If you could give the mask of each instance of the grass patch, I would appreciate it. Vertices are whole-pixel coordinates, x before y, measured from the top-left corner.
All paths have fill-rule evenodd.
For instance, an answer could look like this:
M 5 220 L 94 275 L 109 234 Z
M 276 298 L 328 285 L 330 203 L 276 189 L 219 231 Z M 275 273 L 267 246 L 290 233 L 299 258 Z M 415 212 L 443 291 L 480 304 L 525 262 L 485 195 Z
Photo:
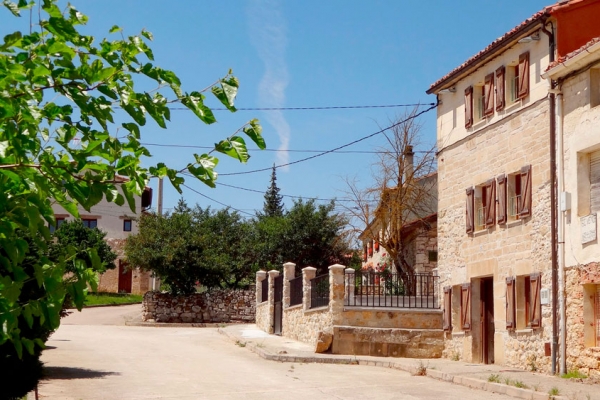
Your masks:
M 560 394 L 560 390 L 556 387 L 552 387 L 548 392 L 550 396 L 558 396 Z
M 571 370 L 573 371 L 569 371 L 565 374 L 563 374 L 562 373 L 561 378 L 568 379 L 583 379 L 587 378 L 587 376 L 578 370 Z
M 488 378 L 488 382 L 500 383 L 501 381 L 500 375 L 498 374 L 491 374 Z
M 89 293 L 86 297 L 85 306 L 111 305 L 128 304 L 132 304 L 141 303 L 143 296 L 139 295 L 124 293 L 126 294 L 116 293 Z
M 512 385 L 518 388 L 526 389 L 530 388 L 528 386 L 521 381 L 514 381 L 513 380 Z

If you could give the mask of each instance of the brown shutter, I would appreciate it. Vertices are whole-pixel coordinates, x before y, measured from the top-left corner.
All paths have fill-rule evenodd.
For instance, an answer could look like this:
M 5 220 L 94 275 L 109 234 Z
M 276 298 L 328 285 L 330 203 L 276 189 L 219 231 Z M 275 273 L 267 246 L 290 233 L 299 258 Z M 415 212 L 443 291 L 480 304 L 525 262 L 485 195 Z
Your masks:
M 368 258 L 367 248 L 366 243 L 363 247 L 363 260 L 366 262 Z
M 525 52 L 519 56 L 518 76 L 518 98 L 521 99 L 525 97 L 529 94 L 529 64 L 530 66 L 529 57 L 529 52 Z
M 505 68 L 506 67 L 502 66 L 496 70 L 496 82 L 495 86 L 496 94 L 496 110 L 499 111 L 505 108 Z
M 541 293 L 540 295 L 541 287 L 541 275 L 537 273 L 530 275 L 530 288 L 531 298 L 530 321 L 530 326 L 533 328 L 541 326 Z
M 523 218 L 531 215 L 532 199 L 532 188 L 531 169 L 531 165 L 521 167 L 521 188 L 519 206 L 518 213 L 519 211 L 519 217 Z
M 498 211 L 497 209 L 498 217 L 498 224 L 505 224 L 507 221 L 507 203 L 506 176 L 503 174 L 497 177 L 498 206 Z
M 496 218 L 496 212 L 495 201 L 496 197 L 495 193 L 496 189 L 495 180 L 491 179 L 486 182 L 484 189 L 486 193 L 485 216 L 485 224 L 486 228 L 489 227 L 494 226 Z
M 484 88 L 485 93 L 484 104 L 484 115 L 488 116 L 494 114 L 494 73 L 486 75 L 484 82 Z
M 515 321 L 515 281 L 514 277 L 507 277 L 506 280 L 506 329 L 515 329 L 516 326 Z
M 449 286 L 444 288 L 444 302 L 443 319 L 444 317 L 443 324 L 443 330 L 451 330 L 452 326 L 451 321 L 451 311 L 452 303 L 451 305 L 452 297 L 452 290 L 451 286 Z
M 472 233 L 474 230 L 474 189 L 471 187 L 466 189 L 466 196 L 467 194 L 466 201 L 466 233 Z
M 473 88 L 474 87 L 470 86 L 465 90 L 465 127 L 468 128 L 472 126 L 473 122 Z
M 471 329 L 471 306 L 470 302 L 471 294 L 471 287 L 469 283 L 461 285 L 461 325 L 462 329 L 466 331 Z

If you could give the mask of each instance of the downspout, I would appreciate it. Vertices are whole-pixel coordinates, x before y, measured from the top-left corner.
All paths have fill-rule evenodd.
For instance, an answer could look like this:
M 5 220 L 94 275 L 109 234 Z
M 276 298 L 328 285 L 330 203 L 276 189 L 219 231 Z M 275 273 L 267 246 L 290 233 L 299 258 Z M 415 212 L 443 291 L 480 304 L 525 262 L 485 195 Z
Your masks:
M 557 211 L 556 188 L 556 121 L 555 96 L 551 91 L 555 88 L 555 83 L 549 78 L 549 84 L 550 88 L 549 93 L 549 118 L 550 130 L 549 134 L 550 144 L 550 183 L 551 189 L 550 193 L 551 221 L 551 259 L 552 307 L 552 332 L 551 355 L 551 371 L 553 375 L 556 374 L 556 370 L 558 339 L 559 330 L 557 316 L 558 297 L 559 291 L 558 292 L 557 228 L 556 209 Z M 552 31 L 548 31 L 546 27 L 546 21 L 544 20 L 541 30 L 549 37 L 549 62 L 552 63 L 555 59 L 555 46 L 554 27 L 551 21 L 550 23 Z
M 565 210 L 561 208 L 557 219 L 558 225 L 558 269 L 559 293 L 560 325 L 559 329 L 560 335 L 560 375 L 567 374 L 566 365 L 566 318 L 565 273 L 564 266 L 565 262 L 564 257 L 564 216 Z M 557 95 L 557 120 L 558 124 L 557 129 L 557 143 L 558 165 L 557 169 L 558 173 L 558 193 L 564 193 L 564 188 L 563 129 L 563 95 L 559 87 Z

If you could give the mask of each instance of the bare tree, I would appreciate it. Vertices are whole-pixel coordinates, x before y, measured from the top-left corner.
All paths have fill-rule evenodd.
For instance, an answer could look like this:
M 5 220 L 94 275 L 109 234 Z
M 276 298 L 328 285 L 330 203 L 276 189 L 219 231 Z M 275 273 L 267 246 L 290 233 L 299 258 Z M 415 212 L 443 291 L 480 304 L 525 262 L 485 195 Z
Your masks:
M 391 129 L 384 133 L 387 140 L 387 146 L 378 150 L 378 159 L 373 166 L 373 185 L 360 189 L 355 179 L 346 179 L 345 194 L 354 200 L 346 208 L 347 216 L 355 222 L 351 228 L 356 232 L 361 231 L 360 238 L 370 240 L 376 240 L 386 249 L 409 293 L 414 291 L 414 267 L 408 262 L 406 251 L 416 237 L 408 227 L 413 224 L 420 223 L 427 225 L 430 219 L 437 211 L 437 182 L 435 148 L 423 149 L 423 145 L 420 141 L 421 125 L 415 117 L 419 109 L 416 108 L 399 117 Z M 419 149 L 416 156 L 415 149 Z

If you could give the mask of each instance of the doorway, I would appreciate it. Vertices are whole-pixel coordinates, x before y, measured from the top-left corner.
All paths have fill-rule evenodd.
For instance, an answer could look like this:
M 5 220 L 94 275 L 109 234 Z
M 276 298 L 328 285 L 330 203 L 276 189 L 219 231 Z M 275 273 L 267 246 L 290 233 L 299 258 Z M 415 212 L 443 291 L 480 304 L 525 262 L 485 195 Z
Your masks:
M 481 303 L 480 308 L 480 315 L 482 360 L 484 364 L 494 364 L 494 335 L 495 331 L 494 314 L 493 277 L 481 279 L 480 294 L 480 299 Z
M 132 273 L 131 269 L 127 268 L 127 263 L 119 259 L 118 287 L 118 293 L 131 293 L 132 289 Z

